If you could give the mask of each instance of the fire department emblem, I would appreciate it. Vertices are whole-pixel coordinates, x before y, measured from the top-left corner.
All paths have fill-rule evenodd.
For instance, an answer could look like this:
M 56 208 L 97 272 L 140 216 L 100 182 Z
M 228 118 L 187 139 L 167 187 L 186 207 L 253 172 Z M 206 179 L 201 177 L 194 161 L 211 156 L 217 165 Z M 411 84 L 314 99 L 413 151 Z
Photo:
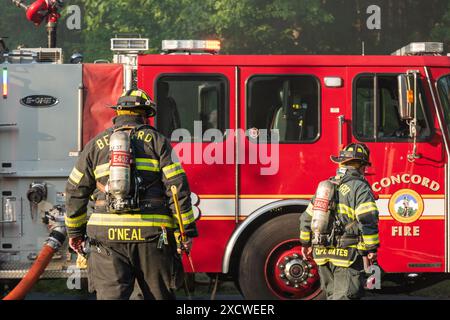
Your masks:
M 389 210 L 392 217 L 396 220 L 403 223 L 411 223 L 419 219 L 423 213 L 424 207 L 424 203 L 422 198 L 416 191 L 409 189 L 401 189 L 393 194 L 389 202 Z

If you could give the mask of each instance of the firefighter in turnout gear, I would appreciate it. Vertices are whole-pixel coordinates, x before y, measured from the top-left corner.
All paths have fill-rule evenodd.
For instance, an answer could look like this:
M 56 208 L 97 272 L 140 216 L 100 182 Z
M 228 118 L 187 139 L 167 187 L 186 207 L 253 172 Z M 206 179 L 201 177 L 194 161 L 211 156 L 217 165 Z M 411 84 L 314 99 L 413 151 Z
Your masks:
M 175 236 L 179 227 L 170 186 L 175 185 L 178 190 L 178 198 L 187 238 L 181 245 L 188 251 L 192 244 L 191 238 L 198 236 L 191 204 L 190 191 L 186 175 L 181 165 L 172 153 L 172 148 L 168 139 L 147 124 L 147 118 L 156 115 L 155 104 L 143 90 L 129 90 L 120 97 L 116 106 L 117 116 L 113 120 L 113 127 L 106 130 L 87 143 L 69 177 L 66 187 L 66 222 L 69 238 L 69 244 L 77 253 L 82 253 L 85 244 L 89 248 L 88 267 L 89 291 L 96 291 L 97 299 L 129 299 L 136 281 L 141 289 L 144 299 L 175 299 L 174 290 L 182 284 L 183 274 L 181 259 L 177 252 L 177 240 Z M 88 215 L 88 207 L 91 207 L 92 214 Z
M 302 246 L 302 253 L 305 258 L 313 258 L 319 267 L 321 286 L 329 300 L 356 299 L 361 298 L 364 292 L 364 258 L 372 263 L 376 261 L 379 244 L 378 225 L 378 210 L 370 186 L 364 177 L 365 168 L 371 165 L 369 161 L 369 150 L 365 144 L 351 143 L 342 150 L 338 156 L 331 156 L 332 161 L 339 164 L 336 176 L 320 183 L 315 194 L 307 208 L 300 218 L 300 239 Z

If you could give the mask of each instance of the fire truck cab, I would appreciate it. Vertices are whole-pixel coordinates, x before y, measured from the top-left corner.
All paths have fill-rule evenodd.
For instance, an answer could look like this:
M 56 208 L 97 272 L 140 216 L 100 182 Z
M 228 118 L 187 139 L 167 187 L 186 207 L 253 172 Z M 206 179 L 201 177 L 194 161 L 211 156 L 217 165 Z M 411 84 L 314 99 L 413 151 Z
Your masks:
M 147 91 L 157 102 L 157 115 L 150 123 L 169 137 L 188 177 L 200 236 L 194 242 L 192 257 L 196 272 L 215 274 L 235 282 L 246 299 L 312 299 L 320 296 L 319 276 L 314 260 L 304 260 L 300 253 L 299 234 L 299 217 L 306 208 L 319 182 L 335 174 L 336 166 L 328 159 L 351 141 L 363 141 L 370 147 L 372 164 L 366 176 L 378 198 L 380 235 L 379 264 L 386 273 L 449 273 L 449 203 L 448 186 L 450 175 L 448 166 L 450 135 L 450 57 L 442 55 L 442 43 L 414 43 L 391 55 L 382 56 L 242 55 L 220 55 L 217 41 L 165 41 L 162 55 L 148 54 L 116 55 L 114 64 L 62 64 L 60 59 L 45 62 L 46 52 L 37 51 L 38 62 L 32 54 L 22 62 L 23 54 L 11 55 L 1 63 L 3 96 L 0 100 L 0 187 L 2 194 L 2 218 L 0 222 L 0 279 L 20 278 L 34 260 L 47 231 L 48 219 L 64 212 L 64 186 L 78 153 L 91 138 L 110 125 L 114 112 L 106 107 L 114 104 L 124 88 L 129 88 L 136 76 L 138 86 Z M 75 262 L 64 247 L 54 258 L 45 277 L 67 277 L 69 268 Z M 133 42 L 121 39 L 112 41 L 112 49 L 122 46 L 132 48 Z M 190 272 L 190 265 L 185 261 L 185 270 Z M 142 38 L 138 45 L 149 45 Z

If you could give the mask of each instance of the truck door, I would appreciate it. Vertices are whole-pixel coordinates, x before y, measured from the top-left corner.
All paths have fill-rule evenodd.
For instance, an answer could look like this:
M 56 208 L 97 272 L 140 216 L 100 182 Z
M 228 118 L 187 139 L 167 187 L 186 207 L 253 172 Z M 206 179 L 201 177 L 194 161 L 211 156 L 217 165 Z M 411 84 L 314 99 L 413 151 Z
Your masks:
M 235 198 L 234 133 L 229 131 L 235 127 L 235 67 L 167 66 L 143 65 L 140 69 L 140 86 L 156 97 L 157 113 L 154 124 L 158 130 L 171 139 L 173 147 L 177 152 L 188 178 L 193 196 L 194 211 L 200 218 L 197 225 L 201 236 L 196 243 L 196 249 L 193 254 L 197 272 L 221 272 L 223 255 L 226 243 L 236 225 Z M 191 270 L 187 263 L 186 270 Z
M 346 98 L 342 80 L 345 74 L 343 68 L 331 67 L 327 68 L 285 67 L 242 67 L 240 74 L 240 86 L 244 91 L 240 96 L 241 112 L 240 127 L 247 130 L 247 135 L 242 137 L 240 141 L 245 150 L 240 165 L 239 183 L 241 200 L 240 216 L 247 216 L 263 205 L 280 199 L 299 198 L 309 200 L 312 196 L 318 183 L 335 173 L 335 169 L 328 157 L 338 151 L 339 140 L 345 132 L 339 129 L 339 116 L 345 112 Z M 324 84 L 324 78 L 332 76 L 342 83 L 336 87 L 329 87 Z
M 448 187 L 450 179 L 450 173 L 448 164 L 450 148 L 449 149 L 450 143 L 450 69 L 447 67 L 432 67 L 428 69 L 429 71 L 429 82 L 435 93 L 436 102 L 441 114 L 441 126 L 444 143 L 446 144 L 445 177 L 446 182 L 445 201 L 445 208 L 447 225 L 445 238 L 446 254 L 446 272 L 450 272 L 449 259 L 450 255 L 449 240 L 449 228 L 450 224 L 449 213 L 449 195 Z
M 444 165 L 446 157 L 441 133 L 423 67 L 399 67 L 385 68 L 351 67 L 348 73 L 348 83 L 352 83 L 352 89 L 348 96 L 352 96 L 351 127 L 354 140 L 366 143 L 371 151 L 372 166 L 368 171 L 367 177 L 375 193 L 379 195 L 377 203 L 380 213 L 380 264 L 386 272 L 443 272 L 445 264 L 445 214 L 444 204 L 445 186 L 445 172 Z M 409 121 L 401 120 L 399 113 L 399 96 L 397 76 L 412 69 L 417 70 L 419 74 L 416 119 L 417 139 L 411 139 Z
M 344 135 L 341 116 L 345 113 L 346 99 L 344 84 L 345 67 L 278 67 L 242 66 L 240 70 L 240 128 L 247 131 L 239 135 L 239 205 L 237 209 L 242 219 L 246 219 L 243 224 L 267 220 L 253 232 L 242 251 L 239 264 L 239 285 L 244 295 L 251 298 L 311 299 L 319 295 L 319 277 L 315 265 L 304 262 L 295 252 L 299 252 L 299 218 L 313 195 L 319 182 L 335 175 L 336 167 L 330 160 L 328 156 L 336 154 Z

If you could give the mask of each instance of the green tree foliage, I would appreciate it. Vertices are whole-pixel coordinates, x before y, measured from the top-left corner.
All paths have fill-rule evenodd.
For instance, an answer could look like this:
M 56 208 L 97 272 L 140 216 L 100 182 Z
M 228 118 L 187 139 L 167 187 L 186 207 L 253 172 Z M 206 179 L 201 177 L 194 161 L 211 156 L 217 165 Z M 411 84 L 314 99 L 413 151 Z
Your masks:
M 445 13 L 441 20 L 434 25 L 432 31 L 431 36 L 433 40 L 438 41 L 444 42 L 446 45 L 447 52 L 450 52 L 450 2 L 448 2 L 448 5 L 445 11 L 444 10 Z
M 215 11 L 211 18 L 212 26 L 218 36 L 224 44 L 225 51 L 235 53 L 271 53 L 275 54 L 288 53 L 299 53 L 312 52 L 322 40 L 314 39 L 314 29 L 323 24 L 328 24 L 333 21 L 333 16 L 322 9 L 320 0 L 276 0 L 272 1 L 264 0 L 220 0 L 215 2 L 214 7 Z
M 58 42 L 64 49 L 67 57 L 74 51 L 82 51 L 90 62 L 97 59 L 111 59 L 110 38 L 117 34 L 130 33 L 139 34 L 150 39 L 150 52 L 159 53 L 162 39 L 220 39 L 222 43 L 222 54 L 361 54 L 362 42 L 365 42 L 366 54 L 387 54 L 412 41 L 444 41 L 448 52 L 450 41 L 450 5 L 447 0 L 402 0 L 264 0 L 116 0 L 112 1 L 92 0 L 66 0 L 66 6 L 74 4 L 82 8 L 82 31 L 70 30 L 66 27 L 67 12 L 63 11 L 58 32 Z M 10 4 L 8 0 L 0 0 L 0 7 L 2 15 L 0 22 L 0 36 L 9 36 L 8 43 L 11 49 L 21 44 L 32 47 L 46 45 L 46 35 L 45 26 L 36 27 L 26 19 L 23 11 Z M 366 23 L 369 16 L 366 12 L 368 5 L 378 5 L 381 9 L 381 30 L 368 30 Z

